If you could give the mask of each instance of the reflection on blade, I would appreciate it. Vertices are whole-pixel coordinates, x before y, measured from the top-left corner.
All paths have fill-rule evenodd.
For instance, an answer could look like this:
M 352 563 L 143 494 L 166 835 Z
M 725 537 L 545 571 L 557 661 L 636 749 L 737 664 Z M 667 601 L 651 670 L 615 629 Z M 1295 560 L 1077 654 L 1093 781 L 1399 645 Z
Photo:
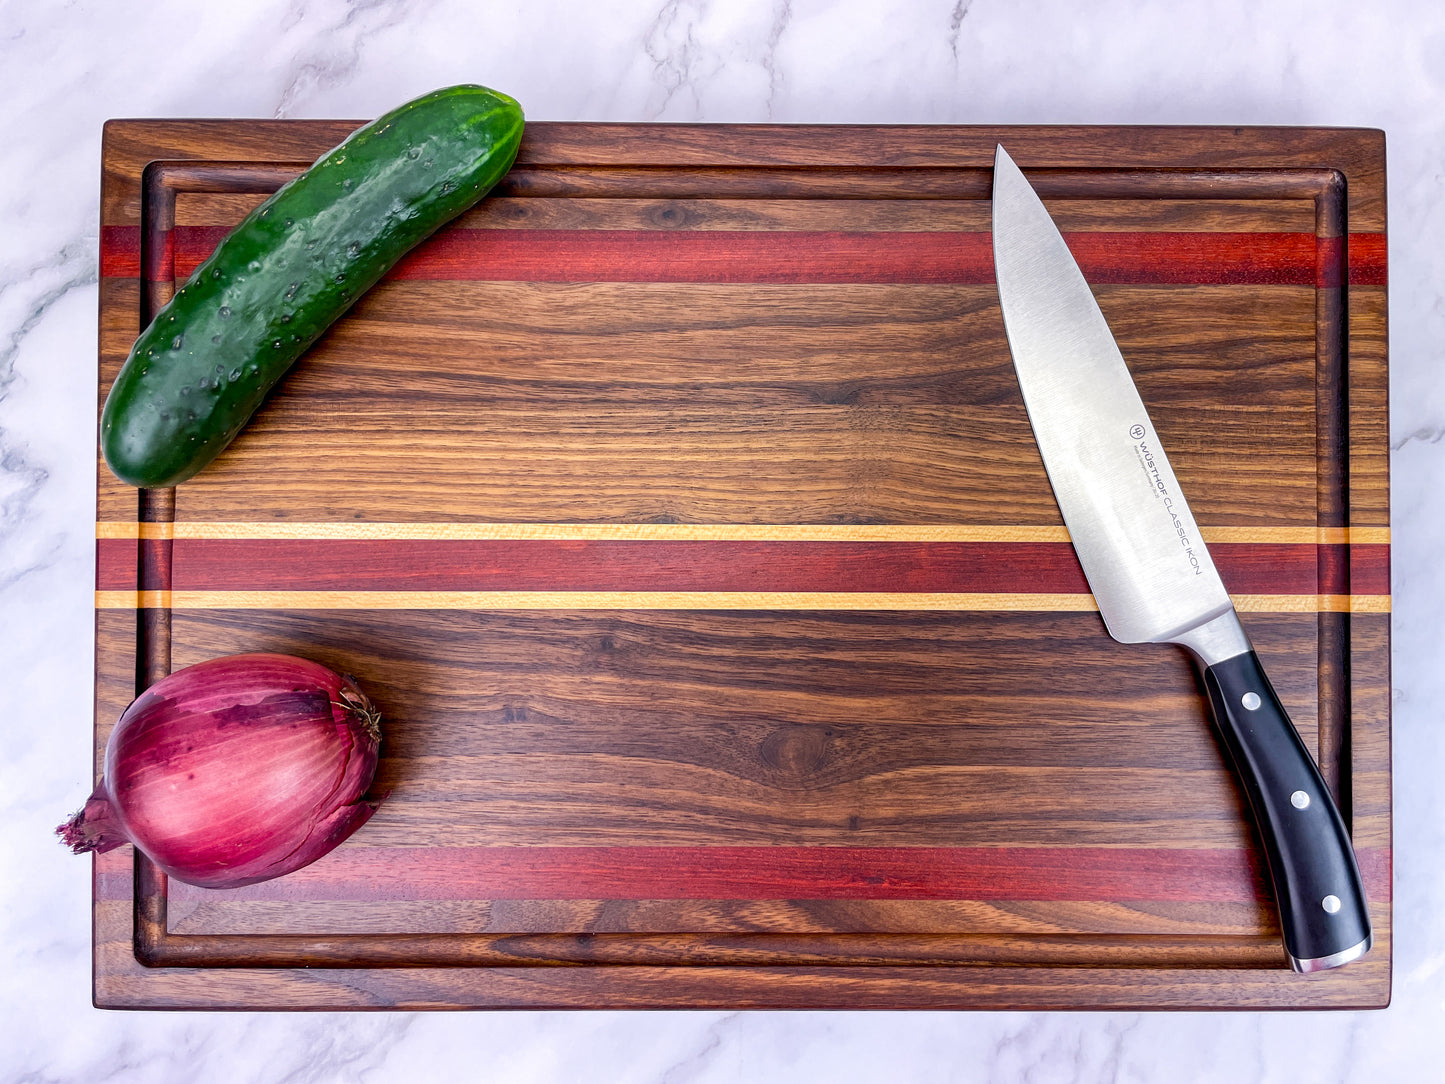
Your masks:
M 1229 612 L 1232 607 L 1120 351 L 1088 285 L 1045 206 L 1001 146 L 996 155 L 993 201 L 993 245 L 997 282 L 1009 343 L 1031 423 L 1057 502 L 1110 634 L 1122 642 L 1165 641 Z

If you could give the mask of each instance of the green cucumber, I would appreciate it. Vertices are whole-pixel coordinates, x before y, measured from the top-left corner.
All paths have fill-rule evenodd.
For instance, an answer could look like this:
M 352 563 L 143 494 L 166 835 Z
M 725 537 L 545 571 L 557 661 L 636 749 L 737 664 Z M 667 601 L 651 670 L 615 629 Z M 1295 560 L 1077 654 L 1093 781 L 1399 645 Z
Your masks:
M 107 398 L 101 421 L 101 444 L 108 466 L 124 483 L 149 488 L 174 486 L 197 473 L 231 442 L 294 362 L 411 248 L 483 197 L 509 171 L 518 151 L 525 118 L 516 100 L 483 87 L 467 85 L 440 89 L 408 103 L 361 128 L 244 218 L 138 337 Z

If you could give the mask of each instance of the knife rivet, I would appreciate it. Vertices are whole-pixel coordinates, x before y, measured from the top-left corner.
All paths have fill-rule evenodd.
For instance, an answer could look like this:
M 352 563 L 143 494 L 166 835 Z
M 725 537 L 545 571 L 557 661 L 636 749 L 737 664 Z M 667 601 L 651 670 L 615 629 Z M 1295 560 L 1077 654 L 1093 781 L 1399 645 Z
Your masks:
M 1336 896 L 1332 894 L 1326 896 L 1322 901 L 1322 906 L 1325 911 L 1330 914 L 1334 914 L 1339 912 L 1341 908 L 1341 900 Z
M 1292 805 L 1296 808 L 1301 810 L 1307 808 L 1310 804 L 1310 798 L 1308 794 L 1300 789 L 1291 794 L 1290 799 Z
M 1256 710 L 1260 707 L 1262 702 L 1260 697 L 1255 693 L 1251 691 L 1244 694 L 1241 700 L 1244 707 L 1248 710 L 1252 711 Z

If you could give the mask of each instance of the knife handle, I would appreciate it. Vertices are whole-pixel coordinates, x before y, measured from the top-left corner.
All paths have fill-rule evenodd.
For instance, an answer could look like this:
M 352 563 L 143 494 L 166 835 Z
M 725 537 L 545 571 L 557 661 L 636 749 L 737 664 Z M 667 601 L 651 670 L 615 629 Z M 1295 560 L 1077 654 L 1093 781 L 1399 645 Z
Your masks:
M 1365 954 L 1372 944 L 1372 931 L 1356 860 L 1345 824 L 1315 764 L 1274 691 L 1254 650 L 1205 667 L 1204 677 L 1215 720 L 1245 788 L 1265 848 L 1286 950 L 1296 971 L 1309 972 L 1338 966 Z

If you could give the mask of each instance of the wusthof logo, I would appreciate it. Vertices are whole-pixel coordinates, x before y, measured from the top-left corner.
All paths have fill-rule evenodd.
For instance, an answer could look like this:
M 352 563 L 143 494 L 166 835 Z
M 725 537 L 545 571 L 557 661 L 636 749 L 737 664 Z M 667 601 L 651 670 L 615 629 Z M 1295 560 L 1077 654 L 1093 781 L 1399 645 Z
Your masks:
M 1182 517 L 1183 503 L 1181 498 L 1177 512 L 1175 497 L 1170 492 L 1150 445 L 1142 439 L 1145 433 L 1144 426 L 1136 424 L 1130 428 L 1130 436 L 1136 441 L 1135 446 L 1136 455 L 1149 480 L 1151 492 L 1156 500 L 1162 499 L 1163 506 L 1170 518 L 1174 532 L 1195 575 L 1203 575 L 1204 569 Z

